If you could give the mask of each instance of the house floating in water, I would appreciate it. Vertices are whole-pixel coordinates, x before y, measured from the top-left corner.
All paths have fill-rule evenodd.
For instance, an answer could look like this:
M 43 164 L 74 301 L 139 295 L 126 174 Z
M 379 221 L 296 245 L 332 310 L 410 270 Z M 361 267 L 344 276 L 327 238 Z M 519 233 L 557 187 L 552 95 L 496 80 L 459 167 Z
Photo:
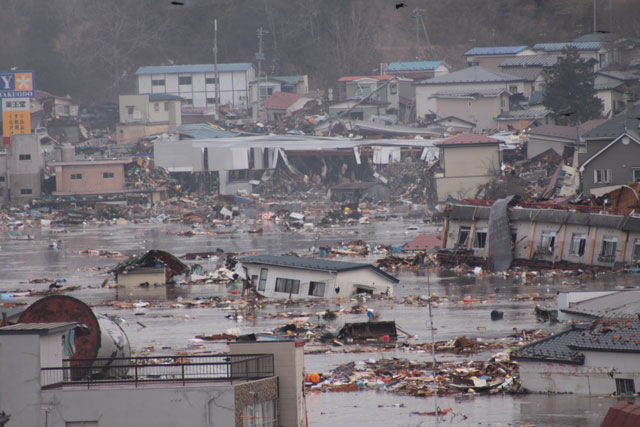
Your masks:
M 132 258 L 117 265 L 112 271 L 115 275 L 115 279 L 118 286 L 127 287 L 138 286 L 142 284 L 166 284 L 173 276 L 184 274 L 189 271 L 189 267 L 173 255 L 167 252 L 158 250 L 151 250 L 145 253 L 140 254 Z
M 359 293 L 378 294 L 392 294 L 394 284 L 400 282 L 396 278 L 370 264 L 346 262 L 318 259 L 301 258 L 293 256 L 281 256 L 261 255 L 241 258 L 239 260 L 247 271 L 247 276 L 259 294 L 266 297 L 303 299 L 343 297 L 348 297 Z

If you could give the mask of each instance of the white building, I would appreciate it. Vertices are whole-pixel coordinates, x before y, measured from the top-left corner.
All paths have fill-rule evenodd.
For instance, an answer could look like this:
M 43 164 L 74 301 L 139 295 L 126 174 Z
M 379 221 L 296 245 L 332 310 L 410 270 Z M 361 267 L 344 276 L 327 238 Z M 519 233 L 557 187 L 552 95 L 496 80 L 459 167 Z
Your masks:
M 194 65 L 146 66 L 139 68 L 136 73 L 138 77 L 138 94 L 164 93 L 181 96 L 183 107 L 210 107 L 216 105 L 216 74 L 215 65 L 211 64 Z M 252 63 L 231 63 L 229 64 L 218 64 L 220 83 L 219 91 L 220 95 L 220 105 L 230 104 L 237 109 L 249 109 L 250 84 L 255 78 L 255 70 Z
M 113 359 L 120 369 L 128 369 L 128 374 L 115 378 L 95 375 L 94 367 L 87 367 L 87 362 L 74 361 L 72 340 L 77 323 L 21 323 L 0 328 L 0 408 L 10 415 L 10 426 L 82 427 L 137 426 L 234 426 L 303 427 L 305 423 L 304 397 L 302 393 L 303 375 L 303 343 L 293 341 L 230 343 L 230 354 L 203 356 L 168 356 L 164 358 L 135 358 Z
M 638 363 L 640 348 L 640 320 L 627 318 L 604 318 L 596 321 L 587 329 L 571 329 L 532 343 L 511 354 L 511 359 L 520 362 L 520 379 L 524 388 L 531 392 L 548 393 L 571 393 L 590 396 L 615 394 L 622 395 L 637 393 L 636 382 L 640 380 L 640 367 Z
M 393 289 L 393 284 L 398 283 L 398 279 L 370 264 L 345 262 L 317 259 L 301 258 L 293 256 L 279 256 L 262 255 L 245 257 L 239 260 L 247 271 L 247 276 L 259 294 L 267 297 L 280 298 L 292 298 L 303 299 L 343 297 L 348 297 L 360 293 L 380 294 L 384 293 L 391 294 Z

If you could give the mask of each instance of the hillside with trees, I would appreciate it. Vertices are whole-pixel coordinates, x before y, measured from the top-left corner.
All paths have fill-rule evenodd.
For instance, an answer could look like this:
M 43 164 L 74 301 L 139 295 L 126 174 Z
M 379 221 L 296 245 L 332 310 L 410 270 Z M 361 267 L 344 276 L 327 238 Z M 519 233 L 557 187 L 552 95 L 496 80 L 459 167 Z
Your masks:
M 86 104 L 117 99 L 117 94 L 135 91 L 135 70 L 142 65 L 212 63 L 213 18 L 219 19 L 219 62 L 251 62 L 257 50 L 256 30 L 260 27 L 266 30 L 264 69 L 268 75 L 309 74 L 312 88 L 330 87 L 340 75 L 376 73 L 381 62 L 421 59 L 445 59 L 453 66 L 463 65 L 462 53 L 474 46 L 529 44 L 570 40 L 592 30 L 592 0 L 489 0 L 480 2 L 476 0 L 416 0 L 399 9 L 393 0 L 183 0 L 184 5 L 174 5 L 168 0 L 4 0 L 0 23 L 4 35 L 0 50 L 0 69 L 30 69 L 36 72 L 39 88 L 61 95 L 68 94 Z M 613 31 L 628 38 L 640 38 L 640 3 L 636 0 L 598 1 L 598 30 Z M 428 44 L 422 30 L 416 55 L 416 21 L 411 14 L 415 8 L 422 9 Z

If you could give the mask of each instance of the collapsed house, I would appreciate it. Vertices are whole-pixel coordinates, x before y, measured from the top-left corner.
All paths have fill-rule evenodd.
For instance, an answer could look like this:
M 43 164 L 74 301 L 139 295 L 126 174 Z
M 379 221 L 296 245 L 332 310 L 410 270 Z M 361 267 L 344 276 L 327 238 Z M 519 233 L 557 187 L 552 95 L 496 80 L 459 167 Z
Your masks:
M 452 204 L 447 207 L 441 236 L 442 246 L 447 252 L 442 253 L 441 260 L 459 260 L 466 259 L 474 263 L 486 263 L 498 271 L 506 270 L 512 264 L 543 267 L 548 266 L 589 266 L 607 268 L 640 261 L 640 217 L 633 215 L 612 214 L 606 207 L 536 203 L 516 203 L 507 198 L 495 202 L 471 201 L 467 204 Z M 494 268 L 497 260 L 504 264 L 499 268 Z
M 165 284 L 174 277 L 189 272 L 189 267 L 173 255 L 167 252 L 159 250 L 152 250 L 138 255 L 117 265 L 111 272 L 115 275 L 115 280 L 118 286 L 128 287 L 137 286 L 144 283 L 149 284 Z
M 292 256 L 279 256 L 261 255 L 246 257 L 239 259 L 246 271 L 252 285 L 261 296 L 276 298 L 308 299 L 343 297 L 349 297 L 356 294 L 392 294 L 394 284 L 400 281 L 389 274 L 370 264 L 334 261 L 323 259 L 311 259 Z

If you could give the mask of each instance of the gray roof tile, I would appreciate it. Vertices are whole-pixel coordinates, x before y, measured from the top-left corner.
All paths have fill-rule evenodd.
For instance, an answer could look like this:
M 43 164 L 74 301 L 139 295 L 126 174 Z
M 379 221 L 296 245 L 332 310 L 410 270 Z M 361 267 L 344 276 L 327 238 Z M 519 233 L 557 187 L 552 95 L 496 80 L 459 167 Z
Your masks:
M 455 84 L 472 83 L 493 82 L 497 83 L 502 82 L 515 82 L 522 81 L 522 78 L 508 74 L 491 70 L 478 66 L 473 66 L 421 81 L 416 85 Z
M 515 67 L 538 67 L 549 68 L 555 65 L 557 61 L 557 57 L 553 56 L 543 55 L 530 55 L 528 56 L 521 56 L 510 58 L 505 59 L 500 65 L 500 67 L 508 68 Z
M 577 335 L 573 343 L 569 344 L 570 349 L 576 350 L 622 352 L 627 352 L 640 353 L 640 320 L 636 319 L 626 319 L 604 318 L 594 322 L 589 330 L 586 330 Z
M 582 364 L 584 360 L 584 356 L 577 351 L 570 348 L 570 346 L 583 331 L 579 329 L 569 329 L 569 330 L 555 334 L 545 338 L 526 345 L 516 351 L 512 352 L 510 356 L 512 360 L 545 361 L 572 364 Z

